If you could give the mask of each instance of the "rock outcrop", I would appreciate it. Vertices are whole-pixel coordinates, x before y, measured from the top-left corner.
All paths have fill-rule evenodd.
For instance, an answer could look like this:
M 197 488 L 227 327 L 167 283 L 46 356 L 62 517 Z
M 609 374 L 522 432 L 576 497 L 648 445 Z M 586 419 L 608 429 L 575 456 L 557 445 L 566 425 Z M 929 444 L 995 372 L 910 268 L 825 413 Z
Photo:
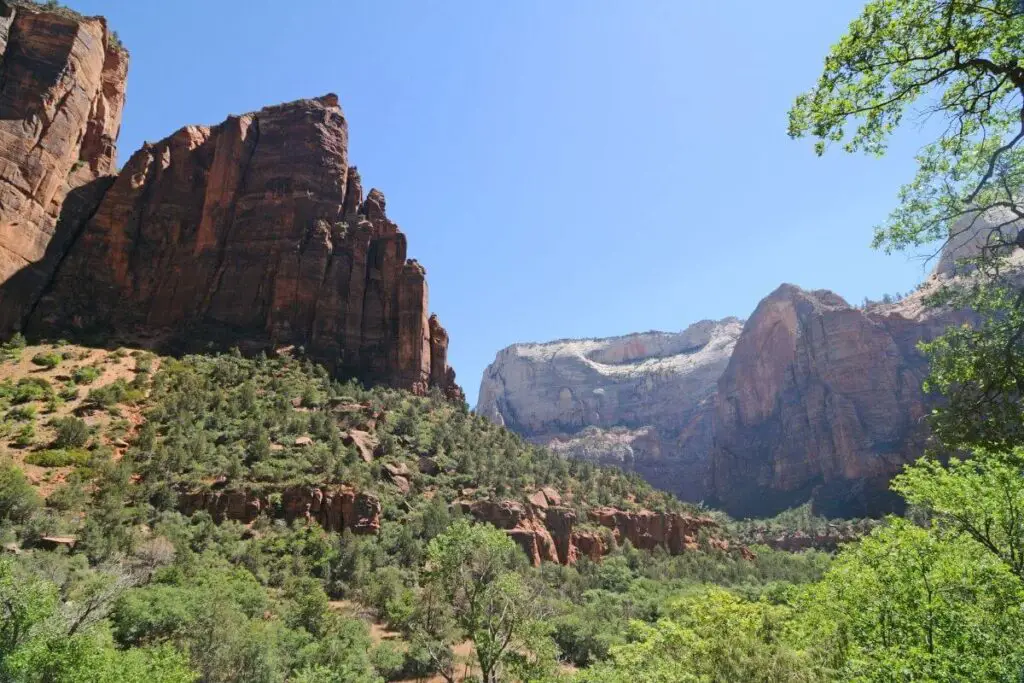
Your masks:
M 0 330 L 7 331 L 18 326 L 46 286 L 73 239 L 76 228 L 95 208 L 116 165 L 116 144 L 125 97 L 128 54 L 114 42 L 102 17 L 82 18 L 63 12 L 40 11 L 28 3 L 0 2 L 0 241 Z
M 723 538 L 716 522 L 708 517 L 671 512 L 656 512 L 648 510 L 629 511 L 611 507 L 588 509 L 583 526 L 574 509 L 561 505 L 560 497 L 549 488 L 532 495 L 527 503 L 511 500 L 496 501 L 488 500 L 459 502 L 460 509 L 478 521 L 489 523 L 505 531 L 525 552 L 534 566 L 550 561 L 572 566 L 583 556 L 595 561 L 612 550 L 612 544 L 620 544 L 628 540 L 634 547 L 646 550 L 662 548 L 674 555 L 701 550 L 731 551 L 730 541 Z M 749 559 L 753 555 L 744 547 L 738 547 L 739 556 Z
M 706 455 L 711 448 L 713 401 L 717 381 L 727 364 L 743 325 L 739 319 L 699 322 L 679 333 L 651 332 L 607 339 L 565 340 L 541 344 L 517 344 L 502 350 L 484 373 L 476 411 L 535 442 L 542 443 L 568 455 L 625 468 L 685 498 L 698 501 L 708 489 Z
M 887 489 L 889 479 L 922 453 L 928 434 L 925 420 L 930 404 L 921 387 L 927 372 L 927 360 L 917 348 L 918 342 L 939 336 L 950 325 L 969 321 L 968 314 L 927 309 L 918 317 L 906 317 L 899 306 L 856 309 L 828 290 L 809 292 L 785 284 L 763 300 L 748 321 L 720 381 L 716 402 L 714 446 L 710 455 L 712 485 L 710 498 L 733 514 L 743 516 L 770 515 L 810 499 L 815 511 L 826 516 L 863 516 L 885 511 L 899 502 Z
M 348 127 L 334 95 L 275 106 L 234 118 L 214 127 L 188 126 L 162 141 L 145 146 L 131 157 L 82 231 L 28 322 L 29 331 L 80 329 L 130 331 L 163 334 L 165 346 L 211 340 L 250 349 L 295 345 L 339 374 L 425 393 L 434 386 L 454 398 L 462 397 L 447 361 L 447 333 L 428 313 L 425 269 L 407 256 L 406 237 L 387 216 L 384 194 L 374 188 L 364 198 L 359 174 L 347 161 Z
M 162 141 L 142 147 L 115 177 L 116 143 L 124 101 L 128 57 L 101 17 L 84 18 L 67 9 L 47 9 L 19 0 L 0 1 L 0 335 L 19 330 L 43 334 L 106 333 L 171 352 L 218 345 L 252 351 L 297 346 L 341 376 L 406 388 L 422 395 L 435 388 L 457 402 L 464 397 L 447 362 L 448 334 L 429 310 L 425 269 L 407 256 L 406 237 L 386 215 L 384 194 L 374 189 L 364 196 L 358 171 L 348 163 L 348 126 L 334 95 L 280 105 L 229 119 L 216 127 L 188 126 Z
M 179 497 L 179 509 L 188 516 L 199 511 L 206 511 L 217 521 L 231 520 L 246 524 L 252 523 L 262 514 L 287 521 L 302 520 L 318 523 L 329 531 L 341 532 L 347 529 L 358 534 L 376 534 L 380 528 L 381 505 L 379 499 L 371 494 L 358 492 L 348 486 L 322 487 L 291 487 L 281 492 L 279 502 L 274 502 L 269 495 L 263 495 L 241 490 L 205 490 L 182 493 Z

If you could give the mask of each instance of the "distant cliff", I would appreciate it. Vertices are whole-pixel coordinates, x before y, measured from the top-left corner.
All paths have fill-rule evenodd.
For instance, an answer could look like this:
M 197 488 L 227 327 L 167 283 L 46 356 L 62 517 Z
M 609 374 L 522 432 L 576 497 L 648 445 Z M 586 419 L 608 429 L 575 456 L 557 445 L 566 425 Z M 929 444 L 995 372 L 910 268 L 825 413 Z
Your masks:
M 425 393 L 433 387 L 459 401 L 463 397 L 447 361 L 448 333 L 429 312 L 425 269 L 407 256 L 406 237 L 386 215 L 384 195 L 376 189 L 364 195 L 358 171 L 348 163 L 348 126 L 334 95 L 279 105 L 229 119 L 217 126 L 187 126 L 160 142 L 144 145 L 115 177 L 115 145 L 124 99 L 128 57 L 108 32 L 104 20 L 0 2 L 0 165 L 0 330 L 55 335 L 82 333 L 127 338 L 168 350 L 236 346 L 252 351 L 294 345 L 341 375 Z
M 573 456 L 615 465 L 638 473 L 657 485 L 694 501 L 704 498 L 710 484 L 707 455 L 711 447 L 714 400 L 718 380 L 728 363 L 744 324 L 739 319 L 730 318 L 719 321 L 701 321 L 678 333 L 650 332 L 606 339 L 568 340 L 539 344 L 517 344 L 502 350 L 483 375 L 476 412 L 531 439 Z
M 689 501 L 705 501 L 738 516 L 770 515 L 810 500 L 817 511 L 832 516 L 866 516 L 889 510 L 898 502 L 887 490 L 889 478 L 922 453 L 928 434 L 924 419 L 930 404 L 921 387 L 928 363 L 915 346 L 942 333 L 949 325 L 970 321 L 969 314 L 929 309 L 923 305 L 924 289 L 897 303 L 856 308 L 831 291 L 807 291 L 785 284 L 763 300 L 744 325 L 735 319 L 698 323 L 682 333 L 647 333 L 617 338 L 514 345 L 502 351 L 484 373 L 477 411 L 533 440 L 573 456 L 618 465 Z M 949 258 L 942 259 L 942 270 L 926 283 L 925 291 L 948 275 Z

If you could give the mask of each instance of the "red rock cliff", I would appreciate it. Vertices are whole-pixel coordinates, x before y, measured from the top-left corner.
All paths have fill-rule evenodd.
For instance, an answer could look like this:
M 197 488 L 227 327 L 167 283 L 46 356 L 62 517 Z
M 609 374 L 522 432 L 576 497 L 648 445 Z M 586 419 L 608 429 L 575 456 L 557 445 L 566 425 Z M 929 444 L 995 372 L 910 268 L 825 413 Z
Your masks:
M 609 540 L 619 543 L 629 541 L 634 547 L 646 550 L 662 548 L 674 555 L 701 550 L 701 529 L 707 531 L 707 549 L 730 551 L 730 541 L 715 535 L 721 531 L 715 521 L 708 517 L 669 512 L 656 512 L 648 510 L 628 511 L 612 507 L 602 507 L 587 511 L 591 528 L 577 529 L 577 514 L 572 508 L 562 506 L 560 497 L 549 488 L 532 496 L 527 504 L 511 500 L 496 501 L 486 500 L 472 502 L 464 501 L 458 503 L 463 512 L 482 522 L 486 522 L 504 530 L 525 552 L 535 567 L 549 561 L 573 566 L 581 556 L 597 561 L 611 550 Z M 733 548 L 742 557 L 749 559 L 753 556 L 746 547 Z M 595 530 L 595 526 L 605 529 L 610 538 Z
M 16 3 L 0 1 L 0 214 L 0 322 L 0 330 L 7 332 L 19 324 L 48 282 L 73 236 L 76 220 L 92 211 L 109 180 L 102 179 L 115 169 L 116 145 L 124 102 L 128 54 L 112 44 L 104 18 L 77 18 L 68 13 L 45 12 Z M 69 220 L 61 224 L 62 209 Z
M 115 180 L 62 263 L 53 282 L 27 322 L 29 331 L 104 330 L 162 335 L 167 344 L 213 341 L 252 349 L 294 344 L 342 375 L 426 393 L 433 386 L 455 399 L 463 397 L 447 364 L 447 332 L 429 315 L 424 267 L 407 258 L 406 237 L 386 215 L 384 194 L 372 189 L 364 198 L 359 175 L 347 158 L 348 127 L 334 94 L 231 117 L 215 127 L 189 126 L 135 153 Z
M 934 338 L 952 324 L 967 321 L 969 314 L 937 311 L 910 319 L 901 314 L 850 307 L 839 295 L 823 290 L 810 292 L 785 284 L 763 300 L 745 326 L 718 386 L 715 417 L 715 440 L 710 459 L 713 501 L 736 516 L 766 516 L 810 499 L 817 511 L 828 516 L 859 516 L 875 514 L 898 502 L 888 491 L 888 481 L 903 465 L 921 455 L 928 432 L 924 417 L 929 405 L 921 387 L 928 361 L 916 348 L 918 341 Z

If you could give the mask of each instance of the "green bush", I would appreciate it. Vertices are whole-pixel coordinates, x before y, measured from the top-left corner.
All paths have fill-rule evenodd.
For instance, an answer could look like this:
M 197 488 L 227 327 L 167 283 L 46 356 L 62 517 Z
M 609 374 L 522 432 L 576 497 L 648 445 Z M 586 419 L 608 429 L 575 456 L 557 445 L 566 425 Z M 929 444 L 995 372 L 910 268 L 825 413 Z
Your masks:
M 53 395 L 53 389 L 50 384 L 45 378 L 37 377 L 20 379 L 14 389 L 12 401 L 17 404 L 27 403 L 33 401 L 41 401 L 46 400 Z
M 49 449 L 30 453 L 25 459 L 26 463 L 42 467 L 55 467 L 78 466 L 84 465 L 88 463 L 91 457 L 89 452 L 83 449 L 77 448 L 69 449 Z
M 22 523 L 27 520 L 35 511 L 41 507 L 42 501 L 22 472 L 10 462 L 0 462 L 0 522 Z
M 14 419 L 23 421 L 32 419 L 36 416 L 37 410 L 36 406 L 31 404 L 24 405 L 20 405 L 13 408 L 9 411 L 8 415 Z
M 20 448 L 25 448 L 32 445 L 35 441 L 36 434 L 34 423 L 30 422 L 22 426 L 14 440 L 14 445 Z
M 144 392 L 138 389 L 132 389 L 123 379 L 119 379 L 114 382 L 105 386 L 92 389 L 87 396 L 85 403 L 88 407 L 108 410 L 119 404 L 134 404 L 144 399 Z
M 73 381 L 77 384 L 87 385 L 93 383 L 101 375 L 100 370 L 92 366 L 82 366 L 73 372 L 72 377 Z
M 44 368 L 51 369 L 57 367 L 63 360 L 62 356 L 58 353 L 45 353 L 41 352 L 34 355 L 31 360 L 33 364 Z
M 80 448 L 85 445 L 89 437 L 89 428 L 83 420 L 77 417 L 71 416 L 54 419 L 51 424 L 56 429 L 56 435 L 53 444 L 54 448 L 60 449 L 71 448 Z
M 21 360 L 22 353 L 27 344 L 25 337 L 20 333 L 15 333 L 9 340 L 0 345 L 0 357 L 5 362 L 12 362 L 16 363 Z

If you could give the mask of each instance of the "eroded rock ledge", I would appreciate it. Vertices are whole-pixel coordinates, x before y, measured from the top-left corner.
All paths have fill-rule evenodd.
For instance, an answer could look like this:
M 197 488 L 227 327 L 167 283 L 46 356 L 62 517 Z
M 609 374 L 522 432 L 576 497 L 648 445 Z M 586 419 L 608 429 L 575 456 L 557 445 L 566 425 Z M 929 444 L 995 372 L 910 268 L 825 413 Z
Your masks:
M 545 488 L 531 496 L 527 504 L 512 500 L 456 501 L 457 506 L 478 521 L 486 522 L 506 531 L 524 551 L 536 567 L 547 561 L 573 566 L 582 556 L 597 561 L 612 549 L 612 544 L 619 544 L 627 540 L 636 548 L 650 551 L 660 547 L 674 555 L 701 550 L 730 551 L 730 542 L 723 538 L 718 524 L 711 518 L 680 513 L 645 510 L 629 511 L 613 507 L 601 507 L 588 510 L 583 521 L 573 508 L 562 505 L 561 497 L 553 489 Z M 741 546 L 731 549 L 749 560 L 753 557 L 747 548 Z
M 229 520 L 247 524 L 252 523 L 262 514 L 287 521 L 304 520 L 317 523 L 329 531 L 341 532 L 347 529 L 359 534 L 374 534 L 379 531 L 381 507 L 379 499 L 371 494 L 356 492 L 353 488 L 345 486 L 316 487 L 311 486 L 285 488 L 278 496 L 241 490 L 206 490 L 184 493 L 179 496 L 178 505 L 182 513 L 189 515 L 205 510 L 218 522 Z

